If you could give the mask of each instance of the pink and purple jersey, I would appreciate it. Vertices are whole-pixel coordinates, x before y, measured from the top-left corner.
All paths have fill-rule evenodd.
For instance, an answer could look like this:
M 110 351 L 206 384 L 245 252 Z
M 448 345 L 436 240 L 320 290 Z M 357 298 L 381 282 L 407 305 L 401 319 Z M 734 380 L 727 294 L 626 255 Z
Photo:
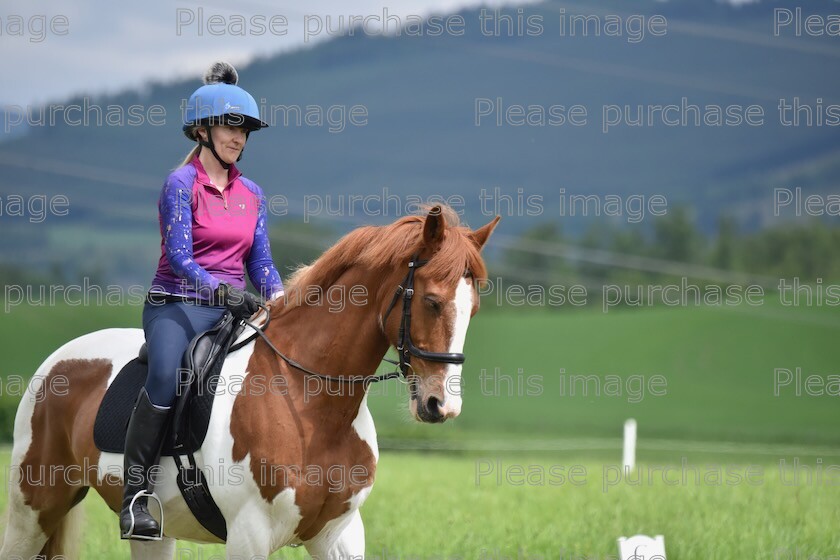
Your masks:
M 161 236 L 161 255 L 158 268 L 150 291 L 208 299 L 222 281 L 241 289 L 245 288 L 244 268 L 253 283 L 265 299 L 284 289 L 271 255 L 266 224 L 266 200 L 259 186 L 244 177 L 234 165 L 230 166 L 228 183 L 222 193 L 213 185 L 199 160 L 196 156 L 191 162 L 171 173 L 164 184 L 158 204 Z

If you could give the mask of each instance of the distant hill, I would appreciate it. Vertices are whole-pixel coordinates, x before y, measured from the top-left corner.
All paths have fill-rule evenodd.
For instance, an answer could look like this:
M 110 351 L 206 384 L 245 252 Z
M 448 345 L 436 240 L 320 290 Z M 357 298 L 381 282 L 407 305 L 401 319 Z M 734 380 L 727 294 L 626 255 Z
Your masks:
M 270 218 L 280 237 L 285 224 L 300 230 L 305 196 L 332 196 L 318 211 L 311 199 L 309 209 L 341 231 L 356 223 L 391 221 L 398 210 L 392 198 L 386 217 L 365 217 L 359 202 L 350 217 L 347 196 L 389 193 L 398 197 L 460 194 L 466 200 L 466 221 L 475 226 L 486 220 L 478 197 L 482 190 L 543 197 L 539 216 L 517 215 L 503 221 L 505 233 L 516 233 L 540 221 L 563 220 L 573 232 L 582 223 L 559 216 L 560 193 L 664 194 L 671 204 L 692 203 L 703 226 L 710 230 L 721 210 L 733 213 L 753 228 L 772 221 L 772 188 L 802 186 L 806 192 L 822 193 L 838 189 L 840 141 L 836 126 L 782 126 L 777 109 L 781 99 L 822 106 L 840 103 L 840 37 L 797 37 L 790 28 L 773 37 L 773 9 L 795 9 L 794 2 L 764 3 L 735 7 L 710 0 L 703 2 L 633 2 L 544 3 L 501 12 L 510 16 L 542 17 L 540 36 L 493 37 L 482 34 L 477 10 L 462 12 L 467 29 L 462 37 L 341 37 L 308 49 L 258 60 L 240 70 L 241 84 L 267 105 L 319 106 L 335 124 L 342 108 L 364 107 L 364 127 L 343 121 L 343 131 L 331 132 L 327 120 L 321 125 L 278 124 L 251 137 L 240 167 L 270 195 L 284 195 L 289 202 L 289 215 Z M 33 126 L 0 142 L 0 197 L 65 194 L 71 201 L 67 217 L 49 216 L 41 222 L 2 215 L 8 237 L 0 242 L 0 261 L 36 266 L 63 261 L 111 271 L 117 258 L 121 280 L 147 281 L 158 255 L 156 201 L 162 181 L 190 147 L 180 132 L 180 103 L 200 84 L 196 76 L 182 82 L 150 84 L 141 90 L 86 100 L 101 107 L 163 106 L 166 116 L 162 126 Z M 610 106 L 614 117 L 628 104 L 630 118 L 637 119 L 638 105 L 697 105 L 703 117 L 710 117 L 706 106 L 762 106 L 764 114 L 762 126 L 667 126 L 655 110 L 649 127 L 617 125 L 604 132 L 603 106 Z M 494 112 L 476 124 L 476 106 L 489 111 L 499 97 L 504 110 L 519 104 L 536 122 L 559 112 L 558 105 L 587 107 L 586 126 L 497 126 Z M 667 35 L 634 41 L 633 14 L 646 18 L 661 14 L 667 22 Z M 589 36 L 570 36 L 568 21 L 572 14 L 589 15 Z M 621 17 L 621 37 L 607 36 L 607 15 Z M 808 4 L 807 14 L 829 14 L 838 4 Z M 85 100 L 77 97 L 64 104 L 84 106 Z M 591 36 L 598 25 L 602 36 Z

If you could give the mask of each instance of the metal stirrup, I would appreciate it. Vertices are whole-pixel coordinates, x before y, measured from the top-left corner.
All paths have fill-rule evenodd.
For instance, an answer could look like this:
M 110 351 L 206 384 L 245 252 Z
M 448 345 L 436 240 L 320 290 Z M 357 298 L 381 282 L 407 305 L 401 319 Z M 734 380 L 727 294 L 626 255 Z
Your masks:
M 139 540 L 150 540 L 159 541 L 163 539 L 164 514 L 161 501 L 160 500 L 156 493 L 145 490 L 140 490 L 133 497 L 129 505 L 129 512 L 131 522 L 128 531 L 123 534 L 124 537 Z M 144 496 L 147 497 L 152 498 L 158 505 L 160 515 L 159 532 L 157 536 L 134 535 L 135 517 L 133 508 L 137 499 Z

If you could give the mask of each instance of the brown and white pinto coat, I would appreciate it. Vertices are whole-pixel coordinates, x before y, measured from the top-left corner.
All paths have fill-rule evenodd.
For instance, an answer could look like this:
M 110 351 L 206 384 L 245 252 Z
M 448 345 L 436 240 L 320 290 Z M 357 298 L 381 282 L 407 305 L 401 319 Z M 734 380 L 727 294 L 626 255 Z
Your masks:
M 376 434 L 363 387 L 321 380 L 291 368 L 260 339 L 229 355 L 222 370 L 206 439 L 196 456 L 228 525 L 227 556 L 265 556 L 288 544 L 304 544 L 314 558 L 361 558 L 364 554 L 364 530 L 359 511 L 373 485 L 378 454 Z M 469 318 L 479 310 L 474 282 L 487 276 L 480 252 L 499 219 L 473 231 L 459 225 L 451 209 L 434 207 L 424 216 L 405 217 L 388 226 L 359 228 L 348 234 L 313 264 L 298 271 L 287 286 L 286 298 L 271 303 L 271 321 L 265 333 L 274 345 L 310 369 L 333 375 L 372 375 L 397 336 L 401 303 L 383 324 L 383 316 L 414 252 L 430 262 L 416 273 L 411 336 L 417 347 L 434 352 L 462 352 Z M 16 415 L 9 496 L 9 521 L 0 553 L 0 560 L 61 552 L 67 537 L 65 530 L 87 488 L 92 486 L 115 512 L 120 512 L 123 455 L 100 452 L 93 443 L 93 425 L 102 397 L 120 369 L 135 357 L 144 337 L 140 329 L 105 329 L 74 339 L 53 353 L 37 370 Z M 155 490 L 164 505 L 164 540 L 159 542 L 131 541 L 132 558 L 172 558 L 176 539 L 204 542 L 219 542 L 194 519 L 177 489 L 175 461 L 166 457 L 157 471 Z M 417 399 L 410 402 L 410 411 L 419 421 L 441 421 L 460 414 L 459 365 L 426 362 L 416 358 L 411 362 L 417 379 Z M 324 297 L 329 289 L 345 294 L 340 310 Z M 356 297 L 347 301 L 352 286 Z

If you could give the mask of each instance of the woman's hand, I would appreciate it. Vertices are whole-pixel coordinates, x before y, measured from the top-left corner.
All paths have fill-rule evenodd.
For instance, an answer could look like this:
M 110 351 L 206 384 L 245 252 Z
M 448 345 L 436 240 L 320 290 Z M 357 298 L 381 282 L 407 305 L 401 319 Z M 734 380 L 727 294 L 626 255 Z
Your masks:
M 257 297 L 247 291 L 236 288 L 227 283 L 221 283 L 218 287 L 216 291 L 217 300 L 229 310 L 236 319 L 246 319 L 250 317 L 259 310 L 259 301 Z

